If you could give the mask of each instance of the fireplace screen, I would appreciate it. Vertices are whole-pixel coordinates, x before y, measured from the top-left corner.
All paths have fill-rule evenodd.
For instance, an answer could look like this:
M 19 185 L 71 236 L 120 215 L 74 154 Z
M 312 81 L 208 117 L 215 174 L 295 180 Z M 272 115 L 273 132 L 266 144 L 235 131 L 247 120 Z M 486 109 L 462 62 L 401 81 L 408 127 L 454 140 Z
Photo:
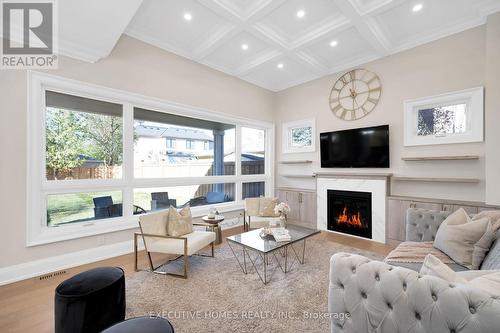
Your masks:
M 372 194 L 368 192 L 347 191 L 333 190 L 327 190 L 328 204 L 328 229 L 334 231 L 340 232 L 371 239 L 372 237 Z

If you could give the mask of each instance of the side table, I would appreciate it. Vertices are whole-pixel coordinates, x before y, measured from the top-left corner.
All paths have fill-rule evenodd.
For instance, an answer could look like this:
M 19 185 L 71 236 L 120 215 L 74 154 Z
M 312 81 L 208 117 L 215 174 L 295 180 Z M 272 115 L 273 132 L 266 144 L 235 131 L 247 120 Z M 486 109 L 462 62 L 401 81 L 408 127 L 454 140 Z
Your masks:
M 214 230 L 216 233 L 216 239 L 215 244 L 221 244 L 222 242 L 221 229 L 219 225 L 223 220 L 224 222 L 224 216 L 222 215 L 217 215 L 216 214 L 214 218 L 208 218 L 208 216 L 207 215 L 202 217 L 202 220 L 206 223 L 216 225 L 214 226 Z

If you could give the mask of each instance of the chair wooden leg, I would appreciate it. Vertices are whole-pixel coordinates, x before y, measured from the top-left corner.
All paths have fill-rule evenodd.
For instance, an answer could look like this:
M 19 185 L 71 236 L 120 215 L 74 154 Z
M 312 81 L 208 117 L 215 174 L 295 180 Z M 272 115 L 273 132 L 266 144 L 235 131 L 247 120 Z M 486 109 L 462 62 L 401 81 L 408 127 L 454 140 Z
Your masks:
M 211 245 L 211 257 L 214 257 L 214 248 L 215 244 L 214 243 L 216 242 L 212 242 Z

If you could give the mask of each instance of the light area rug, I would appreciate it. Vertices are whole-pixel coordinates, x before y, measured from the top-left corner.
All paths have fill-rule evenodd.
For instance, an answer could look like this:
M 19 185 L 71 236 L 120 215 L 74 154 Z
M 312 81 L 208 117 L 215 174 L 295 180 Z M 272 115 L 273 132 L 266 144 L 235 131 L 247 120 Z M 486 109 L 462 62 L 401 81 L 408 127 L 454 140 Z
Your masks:
M 307 240 L 306 261 L 303 265 L 296 263 L 291 271 L 285 274 L 278 268 L 275 272 L 270 283 L 265 286 L 254 272 L 246 275 L 242 272 L 227 243 L 216 249 L 215 258 L 192 256 L 189 262 L 189 276 L 187 280 L 155 274 L 143 271 L 134 273 L 126 278 L 127 317 L 150 315 L 161 316 L 170 320 L 177 333 L 214 332 L 329 332 L 329 320 L 326 316 L 329 278 L 329 259 L 336 252 L 346 252 L 360 254 L 380 261 L 384 256 L 322 239 L 317 236 Z M 181 262 L 176 263 L 168 270 L 181 268 Z M 297 250 L 302 248 L 297 245 Z

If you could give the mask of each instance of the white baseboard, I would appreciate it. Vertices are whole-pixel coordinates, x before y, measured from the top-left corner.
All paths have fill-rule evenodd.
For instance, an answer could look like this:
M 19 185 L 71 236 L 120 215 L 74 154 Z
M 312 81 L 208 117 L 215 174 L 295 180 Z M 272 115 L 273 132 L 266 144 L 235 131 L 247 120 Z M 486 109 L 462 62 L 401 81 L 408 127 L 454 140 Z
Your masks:
M 74 267 L 114 257 L 131 253 L 133 252 L 133 241 L 131 240 L 83 250 L 56 256 L 41 259 L 20 264 L 0 268 L 0 285 L 3 285 L 27 279 L 57 271 Z M 141 250 L 145 247 L 138 241 Z

